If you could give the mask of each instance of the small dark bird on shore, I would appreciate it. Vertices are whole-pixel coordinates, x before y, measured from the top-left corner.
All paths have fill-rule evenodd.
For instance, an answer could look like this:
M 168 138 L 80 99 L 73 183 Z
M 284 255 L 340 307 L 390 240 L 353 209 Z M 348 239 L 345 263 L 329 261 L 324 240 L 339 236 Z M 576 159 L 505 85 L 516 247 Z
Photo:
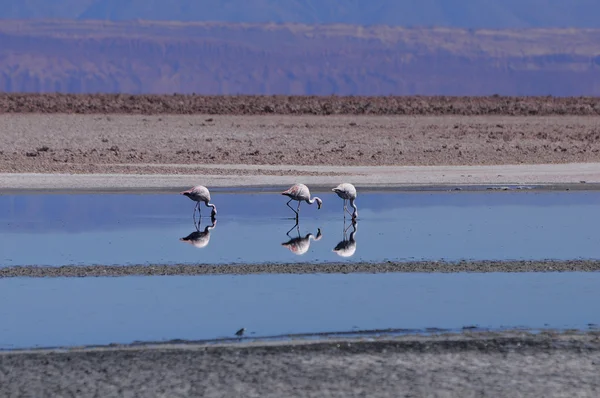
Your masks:
M 246 329 L 244 328 L 242 328 L 238 330 L 235 334 L 235 335 L 240 336 L 242 336 L 244 333 Z

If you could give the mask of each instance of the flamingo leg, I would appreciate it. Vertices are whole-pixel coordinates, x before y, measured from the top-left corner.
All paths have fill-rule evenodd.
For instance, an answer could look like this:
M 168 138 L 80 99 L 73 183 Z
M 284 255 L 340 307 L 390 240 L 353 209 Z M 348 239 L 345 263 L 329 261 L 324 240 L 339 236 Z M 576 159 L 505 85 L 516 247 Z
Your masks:
M 353 213 L 351 212 L 347 206 L 345 206 L 345 212 L 347 212 L 351 217 Z
M 289 203 L 294 199 L 290 199 L 286 204 L 296 215 L 296 220 L 298 217 L 298 213 L 294 208 L 289 205 Z
M 348 229 L 353 225 L 355 221 L 353 219 L 353 223 L 350 223 L 346 228 L 345 226 L 344 234 L 346 234 Z
M 286 235 L 290 237 L 290 238 L 292 237 L 288 234 L 295 228 L 297 229 L 298 237 L 299 235 L 299 223 L 297 218 L 296 221 L 295 225 L 286 232 Z
M 297 213 L 299 213 L 300 209 L 301 201 L 298 201 Z
M 196 213 L 196 208 L 198 207 L 198 203 L 197 202 L 194 208 L 193 215 L 194 228 L 195 227 L 198 231 L 198 228 L 195 215 Z

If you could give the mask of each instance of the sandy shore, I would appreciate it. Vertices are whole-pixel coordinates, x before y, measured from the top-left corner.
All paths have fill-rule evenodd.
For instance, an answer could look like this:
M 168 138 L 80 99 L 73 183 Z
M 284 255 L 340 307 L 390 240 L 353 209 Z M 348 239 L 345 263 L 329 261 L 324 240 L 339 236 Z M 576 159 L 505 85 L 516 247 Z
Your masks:
M 515 331 L 496 333 L 487 332 L 432 336 L 405 336 L 381 338 L 341 338 L 320 342 L 264 342 L 212 345 L 190 343 L 143 346 L 9 352 L 0 353 L 0 396 L 51 396 L 104 397 L 121 396 L 168 397 L 201 396 L 287 397 L 296 396 L 343 397 L 354 396 L 384 397 L 393 396 L 539 396 L 550 397 L 597 396 L 600 386 L 600 338 L 597 332 L 556 334 L 552 333 L 533 334 Z
M 576 164 L 481 166 L 360 166 L 356 167 L 332 166 L 283 166 L 219 165 L 205 168 L 209 174 L 191 174 L 189 168 L 186 174 L 152 174 L 154 168 L 150 166 L 144 168 L 144 174 L 57 174 L 35 173 L 0 173 L 0 185 L 6 190 L 87 190 L 104 192 L 125 190 L 176 191 L 201 183 L 212 188 L 223 187 L 261 188 L 268 187 L 285 187 L 297 182 L 308 184 L 313 189 L 329 189 L 343 181 L 354 183 L 357 188 L 400 188 L 409 189 L 426 188 L 452 189 L 456 188 L 467 189 L 477 188 L 506 189 L 558 188 L 563 189 L 598 189 L 600 182 L 600 163 L 582 163 Z M 275 175 L 261 174 L 265 169 Z M 161 165 L 162 170 L 168 166 Z

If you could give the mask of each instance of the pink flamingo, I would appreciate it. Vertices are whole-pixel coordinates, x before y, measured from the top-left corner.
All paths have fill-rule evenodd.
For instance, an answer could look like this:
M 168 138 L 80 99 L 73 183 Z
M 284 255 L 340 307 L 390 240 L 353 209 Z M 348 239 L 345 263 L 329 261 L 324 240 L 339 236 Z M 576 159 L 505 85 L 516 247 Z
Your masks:
M 349 183 L 340 183 L 337 187 L 332 189 L 338 196 L 344 200 L 344 219 L 346 212 L 350 213 L 347 207 L 346 201 L 349 200 L 350 205 L 352 206 L 354 210 L 351 214 L 353 220 L 357 218 L 358 214 L 357 207 L 354 202 L 357 196 L 357 192 L 355 187 Z
M 180 193 L 186 196 L 192 200 L 197 202 L 194 208 L 194 216 L 196 207 L 201 215 L 200 202 L 204 202 L 207 207 L 212 207 L 211 218 L 217 214 L 216 207 L 214 204 L 209 203 L 211 199 L 210 192 L 205 186 L 199 185 L 187 190 Z
M 302 184 L 295 184 L 287 190 L 281 193 L 281 194 L 289 197 L 291 199 L 285 204 L 295 212 L 297 219 L 299 215 L 300 205 L 302 201 L 306 201 L 308 204 L 312 204 L 316 201 L 319 209 L 321 208 L 322 202 L 321 198 L 316 197 L 310 198 L 310 193 L 309 189 L 306 185 Z M 298 206 L 296 211 L 288 204 L 293 200 L 299 201 Z

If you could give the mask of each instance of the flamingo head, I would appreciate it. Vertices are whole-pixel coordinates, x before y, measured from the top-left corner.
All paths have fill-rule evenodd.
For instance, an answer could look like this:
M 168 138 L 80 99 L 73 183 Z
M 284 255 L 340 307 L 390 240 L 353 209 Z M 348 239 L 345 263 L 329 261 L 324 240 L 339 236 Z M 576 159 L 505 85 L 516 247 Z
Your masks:
M 320 209 L 322 205 L 322 201 L 321 199 L 317 197 L 317 198 L 314 199 L 316 200 L 318 207 L 318 209 Z

